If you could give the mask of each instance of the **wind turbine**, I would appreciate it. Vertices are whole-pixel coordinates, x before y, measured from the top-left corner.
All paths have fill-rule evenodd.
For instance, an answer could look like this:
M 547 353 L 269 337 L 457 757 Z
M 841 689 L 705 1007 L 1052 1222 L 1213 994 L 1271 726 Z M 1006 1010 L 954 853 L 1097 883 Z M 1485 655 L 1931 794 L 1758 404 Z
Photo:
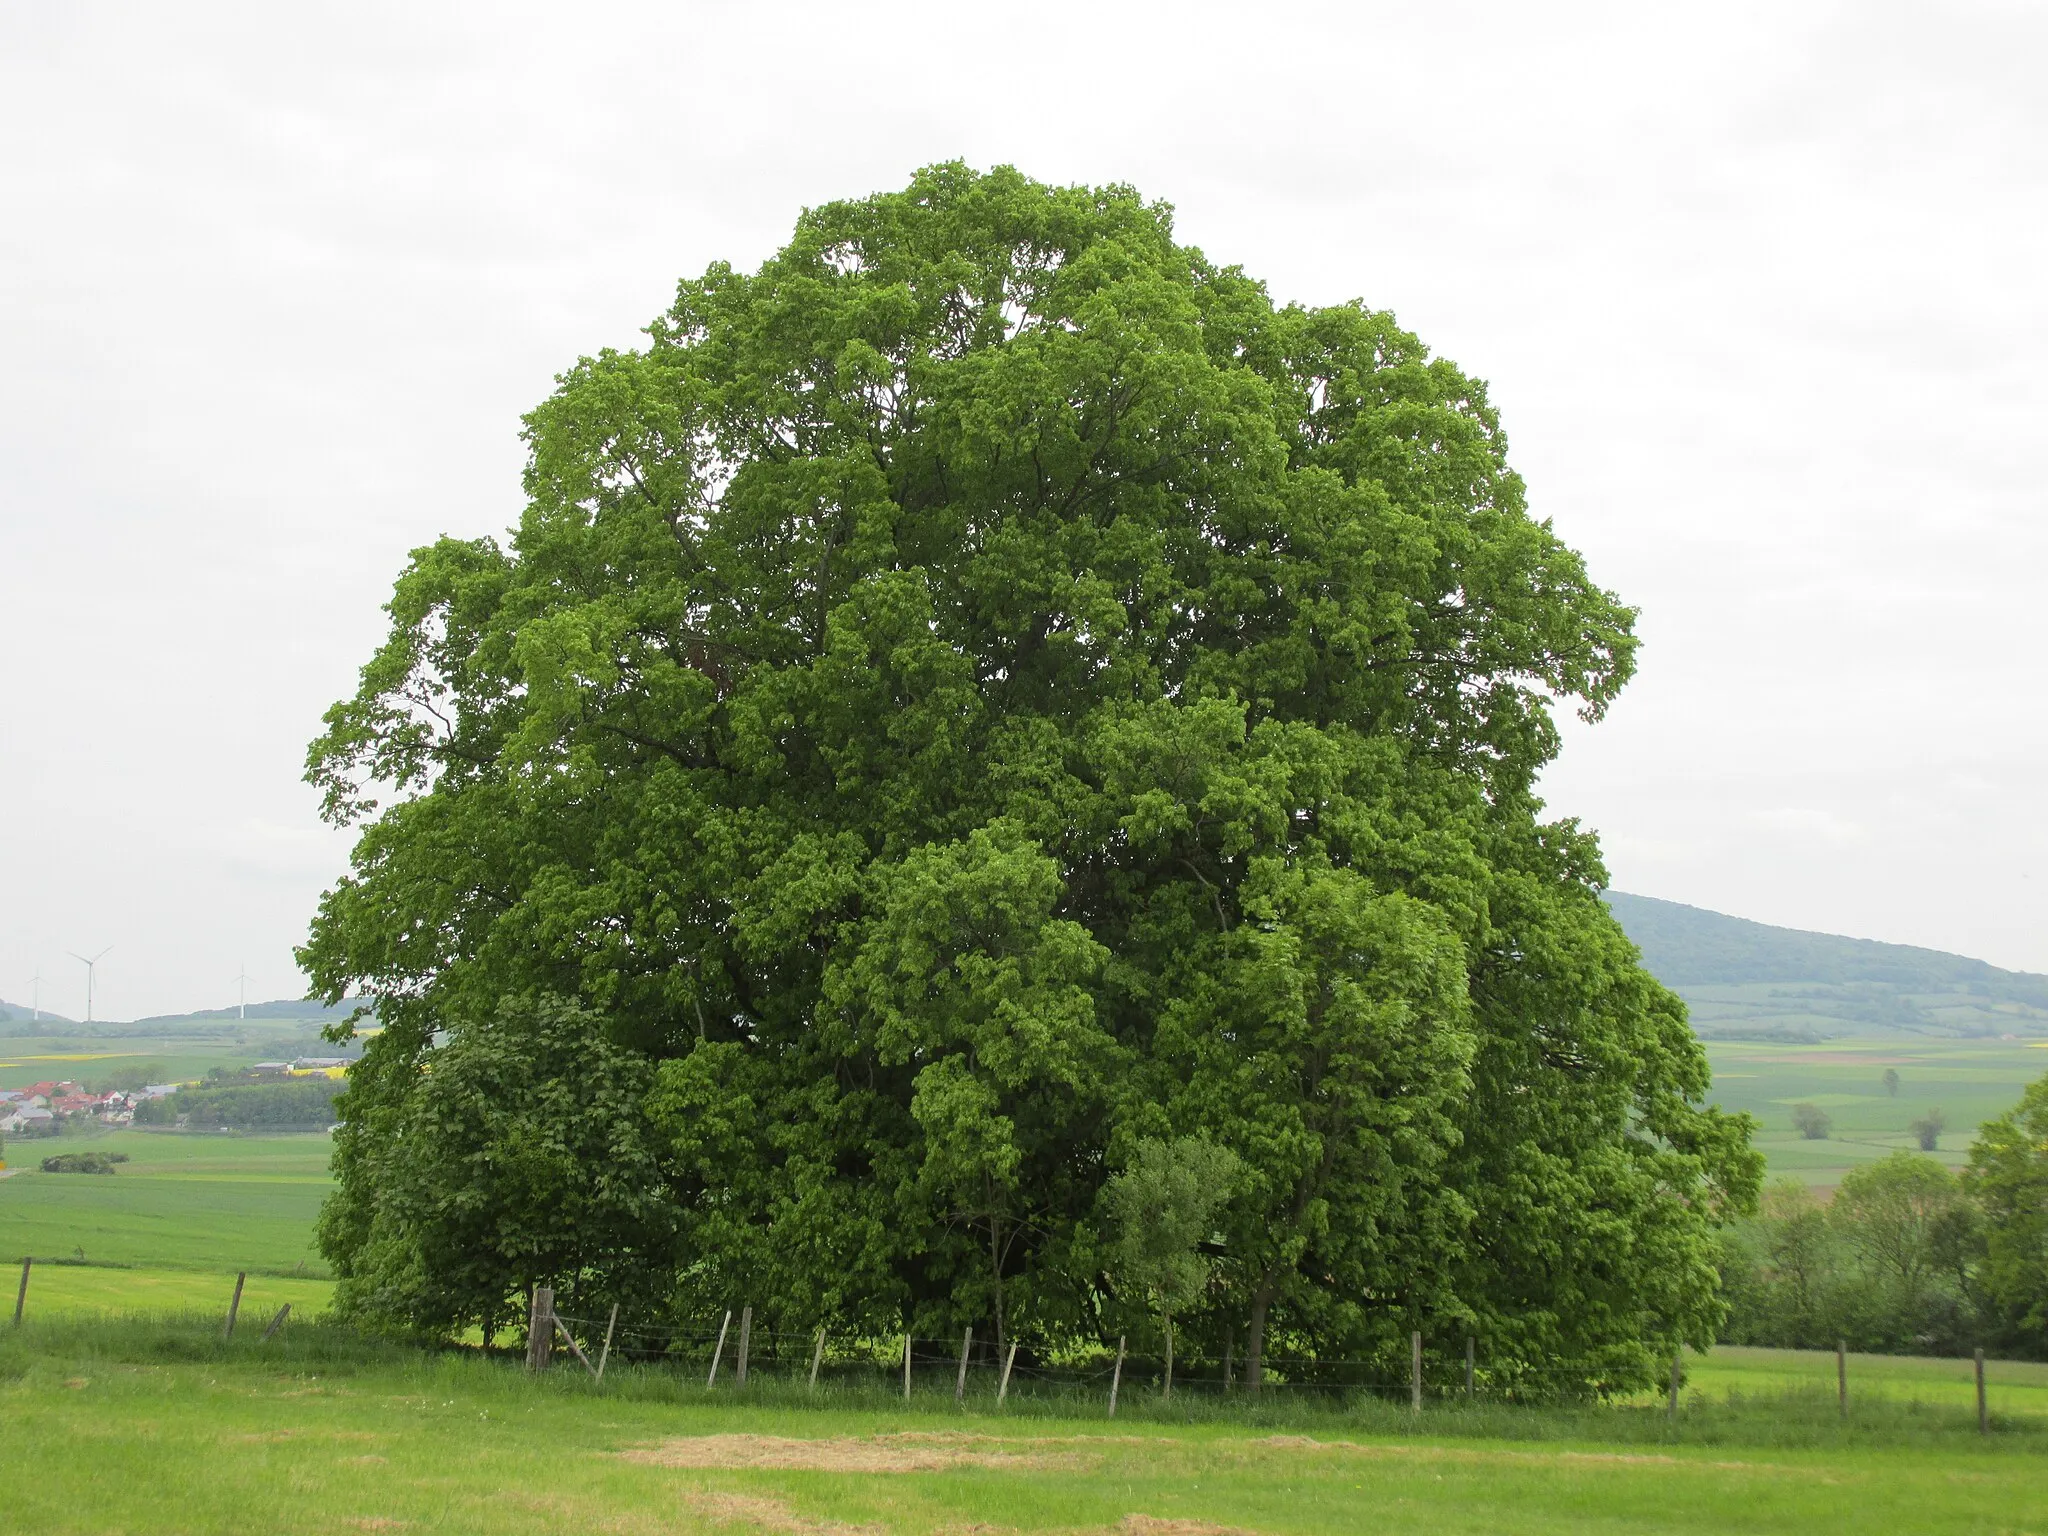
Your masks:
M 34 1021 L 39 1022 L 40 1018 L 39 995 L 41 979 L 39 965 L 32 980 L 32 1011 Z
M 93 1001 L 95 970 L 96 965 L 113 946 L 107 946 L 95 956 L 89 958 L 73 952 L 67 952 L 75 959 L 86 965 L 88 973 L 88 990 L 86 1023 L 93 1023 Z
M 238 1007 L 238 1018 L 246 1020 L 246 983 L 249 978 L 244 965 L 235 979 L 239 984 Z

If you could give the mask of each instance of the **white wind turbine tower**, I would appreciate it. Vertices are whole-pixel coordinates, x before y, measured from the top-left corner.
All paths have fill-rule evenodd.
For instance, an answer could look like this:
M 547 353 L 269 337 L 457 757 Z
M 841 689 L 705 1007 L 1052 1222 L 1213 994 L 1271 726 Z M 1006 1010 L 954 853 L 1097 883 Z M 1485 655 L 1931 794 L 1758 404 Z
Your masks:
M 32 980 L 32 1012 L 34 1021 L 40 1022 L 40 1013 L 39 998 L 41 978 L 39 965 Z
M 88 968 L 88 989 L 86 1023 L 93 1023 L 93 1004 L 95 973 L 96 965 L 113 946 L 107 946 L 96 955 L 89 958 L 70 951 L 71 957 L 78 960 Z
M 244 965 L 235 979 L 239 985 L 238 1002 L 238 1018 L 246 1020 L 246 984 L 249 979 Z

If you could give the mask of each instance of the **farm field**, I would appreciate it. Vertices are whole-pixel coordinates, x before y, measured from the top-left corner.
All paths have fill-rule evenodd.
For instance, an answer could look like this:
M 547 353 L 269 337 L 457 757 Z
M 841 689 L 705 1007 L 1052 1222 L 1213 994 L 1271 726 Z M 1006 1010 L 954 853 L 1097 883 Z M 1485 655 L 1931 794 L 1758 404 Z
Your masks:
M 365 1346 L 317 1327 L 221 1344 L 216 1333 L 51 1325 L 0 1338 L 0 1415 L 7 1427 L 11 1518 L 38 1532 L 312 1532 L 771 1531 L 796 1536 L 1049 1531 L 1147 1536 L 1348 1532 L 1379 1525 L 1436 1532 L 1831 1530 L 1852 1507 L 1860 1532 L 2039 1530 L 2043 1432 L 2022 1422 L 1980 1439 L 1966 1412 L 1867 1408 L 1847 1425 L 1798 1396 L 1764 1409 L 1690 1406 L 1673 1427 L 1654 1409 L 1429 1411 L 1417 1420 L 1398 1407 L 1238 1409 L 1234 1423 L 1198 1407 L 1171 1421 L 1154 1401 L 1131 1401 L 1114 1424 L 1092 1403 L 1023 1404 L 1001 1413 L 982 1395 L 959 1409 L 945 1388 L 903 1405 L 880 1392 L 843 1391 L 812 1408 L 791 1387 L 764 1382 L 737 1393 L 645 1369 L 619 1370 L 597 1388 L 575 1366 L 534 1380 L 509 1362 Z
M 231 1273 L 238 1270 L 325 1275 L 326 1267 L 313 1246 L 313 1224 L 329 1184 L 330 1139 L 326 1134 L 237 1135 L 118 1130 L 97 1135 L 16 1141 L 8 1149 L 19 1171 L 0 1181 L 0 1262 L 24 1256 Z M 127 1152 L 131 1160 L 111 1175 L 42 1174 L 34 1164 L 53 1151 Z
M 1942 1109 L 1949 1127 L 1934 1155 L 1953 1168 L 1964 1166 L 1977 1124 L 2012 1107 L 2026 1085 L 2048 1072 L 2048 1043 L 1989 1039 L 1891 1037 L 1832 1039 L 1818 1045 L 1709 1041 L 1705 1045 L 1714 1073 L 1713 1098 L 1726 1108 L 1752 1112 L 1761 1123 L 1756 1145 L 1767 1154 L 1770 1175 L 1791 1174 L 1814 1186 L 1833 1187 L 1847 1170 L 1903 1147 L 1918 1147 L 1907 1125 L 1931 1109 Z M 1803 1140 L 1791 1124 L 1792 1106 L 1803 1101 L 1820 1106 L 1835 1122 L 1827 1140 Z M 1896 1099 L 1887 1094 L 1881 1079 L 1887 1068 L 1897 1071 L 1902 1082 Z
M 329 1051 L 304 1020 L 252 1020 L 217 1023 L 202 1032 L 132 1036 L 110 1032 L 86 1033 L 77 1026 L 56 1026 L 51 1035 L 0 1035 L 0 1089 L 21 1089 L 40 1081 L 74 1080 L 88 1087 L 113 1074 L 150 1066 L 153 1082 L 198 1081 L 216 1066 L 236 1071 L 262 1060 Z

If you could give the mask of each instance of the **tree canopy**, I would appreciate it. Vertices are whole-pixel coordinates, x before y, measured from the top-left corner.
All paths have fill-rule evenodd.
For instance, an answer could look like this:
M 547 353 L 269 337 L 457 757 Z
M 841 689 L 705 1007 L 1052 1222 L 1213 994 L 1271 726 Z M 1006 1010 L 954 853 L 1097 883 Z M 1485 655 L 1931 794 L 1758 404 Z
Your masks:
M 360 1313 L 431 1331 L 506 1318 L 523 1283 L 660 1290 L 679 1317 L 742 1300 L 790 1325 L 950 1332 L 965 1321 L 1054 1345 L 1110 1331 L 1097 1197 L 1143 1139 L 1198 1137 L 1237 1159 L 1207 1290 L 1175 1318 L 1183 1342 L 1280 1330 L 1298 1352 L 1398 1351 L 1411 1327 L 1478 1332 L 1502 1372 L 1571 1369 L 1590 1387 L 1643 1382 L 1678 1341 L 1707 1344 L 1719 1315 L 1711 1227 L 1756 1195 L 1747 1121 L 1703 1106 L 1709 1072 L 1676 998 L 1649 977 L 1606 909 L 1593 836 L 1543 814 L 1534 781 L 1557 751 L 1556 706 L 1597 718 L 1631 674 L 1634 616 L 1528 508 L 1486 388 L 1366 306 L 1277 306 L 1258 281 L 1175 241 L 1170 210 L 1123 187 L 1065 188 L 943 164 L 897 192 L 807 210 L 788 245 L 751 275 L 722 264 L 683 284 L 640 348 L 584 358 L 527 419 L 526 508 L 510 541 L 448 538 L 415 552 L 390 601 L 391 633 L 310 752 L 331 819 L 360 827 L 351 873 L 325 896 L 302 957 L 324 996 L 371 995 L 381 1024 L 351 1081 L 326 1244 Z M 622 1117 L 645 1199 L 670 1219 L 630 1251 L 508 1240 L 492 1263 L 427 1275 L 441 1219 L 389 1146 L 424 1137 L 442 1061 L 573 1019 L 598 1020 L 603 1060 L 538 1049 L 531 1071 L 463 1071 L 560 1114 Z M 531 1193 L 482 1157 L 446 1156 L 438 1201 L 514 1232 L 534 1218 L 492 1208 Z M 562 1134 L 560 1155 L 598 1159 L 608 1134 Z

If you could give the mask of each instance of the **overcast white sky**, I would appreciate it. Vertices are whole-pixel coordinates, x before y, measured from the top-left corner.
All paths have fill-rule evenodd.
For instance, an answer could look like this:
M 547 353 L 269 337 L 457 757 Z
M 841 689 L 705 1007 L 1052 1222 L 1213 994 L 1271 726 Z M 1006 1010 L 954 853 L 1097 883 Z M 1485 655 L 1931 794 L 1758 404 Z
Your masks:
M 1605 724 L 1577 729 L 1548 783 L 1554 805 L 1602 829 L 1618 887 L 1795 926 L 1924 944 L 2048 972 L 2043 445 L 2048 341 L 2048 9 L 2038 5 L 1062 5 L 132 5 L 0 0 L 0 994 L 83 1013 L 83 952 L 114 946 L 99 974 L 102 1018 L 227 1004 L 245 963 L 253 997 L 301 992 L 290 951 L 346 852 L 299 780 L 304 746 L 380 635 L 379 606 L 408 549 L 437 535 L 502 531 L 519 513 L 517 419 L 579 353 L 633 342 L 685 273 L 766 257 L 804 204 L 901 185 L 915 165 L 956 156 L 1060 181 L 1127 181 L 1178 206 L 1181 235 L 1311 304 L 1363 296 L 1492 385 L 1536 505 L 1644 615 L 1642 672 Z

